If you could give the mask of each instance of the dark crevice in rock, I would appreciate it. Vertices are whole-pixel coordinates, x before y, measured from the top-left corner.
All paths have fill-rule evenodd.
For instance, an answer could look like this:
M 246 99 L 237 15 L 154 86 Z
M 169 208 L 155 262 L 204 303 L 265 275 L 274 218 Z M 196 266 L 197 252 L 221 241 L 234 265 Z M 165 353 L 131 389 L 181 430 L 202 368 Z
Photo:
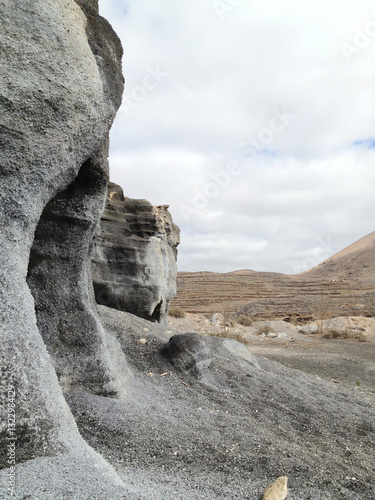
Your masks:
M 150 318 L 151 320 L 156 322 L 160 321 L 161 317 L 161 313 L 163 304 L 163 300 L 161 300 L 157 305 L 154 310 Z
M 99 161 L 90 158 L 82 166 L 75 180 L 64 190 L 58 193 L 45 207 L 35 232 L 35 238 L 30 255 L 27 281 L 34 298 L 38 327 L 51 357 L 62 388 L 66 391 L 75 388 L 83 388 L 95 393 L 112 395 L 116 392 L 111 385 L 111 376 L 105 362 L 105 337 L 95 310 L 91 283 L 91 272 L 88 264 L 92 239 L 97 227 L 97 214 L 106 192 L 107 178 Z

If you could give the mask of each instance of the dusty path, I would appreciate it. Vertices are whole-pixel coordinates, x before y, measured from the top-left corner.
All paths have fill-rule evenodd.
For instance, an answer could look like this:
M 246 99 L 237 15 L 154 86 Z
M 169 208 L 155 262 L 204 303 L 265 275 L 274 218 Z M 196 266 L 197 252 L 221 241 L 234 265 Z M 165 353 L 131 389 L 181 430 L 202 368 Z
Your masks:
M 271 360 L 277 361 L 288 367 L 292 368 L 324 378 L 335 384 L 343 386 L 361 395 L 375 400 L 375 343 L 360 343 L 353 341 L 336 339 L 336 340 L 319 340 L 308 342 L 283 343 L 267 341 L 260 341 L 251 345 L 251 353 L 265 357 Z

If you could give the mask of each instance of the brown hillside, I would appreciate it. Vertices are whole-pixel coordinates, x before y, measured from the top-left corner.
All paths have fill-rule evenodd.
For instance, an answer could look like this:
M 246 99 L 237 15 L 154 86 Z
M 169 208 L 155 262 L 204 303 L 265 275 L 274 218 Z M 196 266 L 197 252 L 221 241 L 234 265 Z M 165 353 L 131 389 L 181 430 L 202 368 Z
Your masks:
M 255 319 L 268 318 L 280 318 L 298 322 L 324 317 L 335 316 L 358 315 L 371 316 L 375 315 L 375 231 L 309 271 L 295 275 L 243 270 L 224 274 L 208 272 L 187 273 L 183 272 L 178 273 L 178 293 L 172 304 L 177 305 L 189 312 L 210 314 L 228 309 L 235 317 L 246 313 Z
M 331 279 L 348 279 L 355 278 L 372 285 L 375 283 L 375 232 L 372 232 L 334 255 L 329 259 L 308 271 L 301 274 L 311 277 L 323 277 Z

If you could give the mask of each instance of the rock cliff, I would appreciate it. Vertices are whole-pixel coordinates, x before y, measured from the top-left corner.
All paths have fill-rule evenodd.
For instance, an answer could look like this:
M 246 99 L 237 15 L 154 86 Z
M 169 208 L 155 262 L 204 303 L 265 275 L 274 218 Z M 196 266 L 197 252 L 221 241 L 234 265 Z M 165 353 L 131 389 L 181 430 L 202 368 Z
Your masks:
M 100 304 L 131 313 L 148 320 L 162 322 L 166 320 L 170 302 L 176 294 L 176 286 L 177 270 L 176 263 L 179 240 L 179 229 L 173 222 L 167 206 L 153 206 L 148 201 L 131 199 L 123 196 L 123 191 L 118 185 L 110 183 L 105 211 L 101 220 L 101 231 L 95 240 L 92 262 L 92 270 L 96 300 Z
M 119 40 L 108 23 L 98 15 L 98 3 L 94 0 L 6 0 L 0 3 L 1 38 L 0 43 L 0 263 L 1 421 L 0 434 L 1 442 L 17 437 L 16 453 L 12 455 L 4 445 L 0 452 L 0 467 L 13 465 L 42 455 L 55 456 L 66 453 L 89 457 L 97 472 L 112 475 L 105 464 L 81 439 L 62 392 L 81 389 L 103 395 L 117 395 L 126 391 L 130 373 L 118 343 L 104 332 L 95 309 L 90 266 L 90 247 L 105 204 L 108 178 L 107 152 L 109 131 L 122 98 L 123 80 L 121 68 L 122 47 Z M 13 427 L 7 424 L 10 414 L 15 416 Z

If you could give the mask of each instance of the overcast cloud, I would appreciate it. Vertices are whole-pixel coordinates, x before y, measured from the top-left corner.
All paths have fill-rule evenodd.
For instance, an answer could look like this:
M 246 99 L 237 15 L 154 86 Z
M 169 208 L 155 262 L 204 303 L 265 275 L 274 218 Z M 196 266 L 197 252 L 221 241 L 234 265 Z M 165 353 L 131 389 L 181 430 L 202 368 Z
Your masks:
M 126 85 L 123 102 L 111 134 L 111 180 L 121 185 L 126 195 L 133 198 L 146 198 L 154 204 L 169 204 L 172 216 L 182 230 L 178 264 L 180 270 L 193 271 L 206 270 L 224 272 L 239 269 L 293 273 L 310 268 L 373 230 L 375 171 L 375 6 L 371 0 L 308 0 L 304 2 L 268 0 L 192 0 L 188 2 L 165 0 L 100 0 L 101 14 L 109 20 L 121 38 L 125 52 L 123 62 Z

